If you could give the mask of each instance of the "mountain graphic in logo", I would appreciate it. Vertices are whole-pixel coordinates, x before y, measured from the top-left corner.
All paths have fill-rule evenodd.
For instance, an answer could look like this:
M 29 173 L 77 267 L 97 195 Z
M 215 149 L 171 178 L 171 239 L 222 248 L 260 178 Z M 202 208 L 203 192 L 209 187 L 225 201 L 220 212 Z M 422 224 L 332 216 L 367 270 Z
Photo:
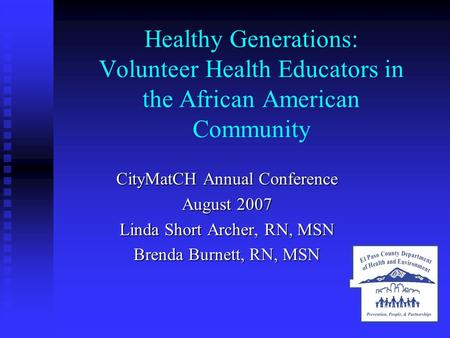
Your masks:
M 396 268 L 389 273 L 389 274 L 360 282 L 360 284 L 370 283 L 389 282 L 402 282 L 423 283 L 434 284 L 434 282 L 427 278 L 420 275 L 412 274 L 405 271 L 399 268 Z

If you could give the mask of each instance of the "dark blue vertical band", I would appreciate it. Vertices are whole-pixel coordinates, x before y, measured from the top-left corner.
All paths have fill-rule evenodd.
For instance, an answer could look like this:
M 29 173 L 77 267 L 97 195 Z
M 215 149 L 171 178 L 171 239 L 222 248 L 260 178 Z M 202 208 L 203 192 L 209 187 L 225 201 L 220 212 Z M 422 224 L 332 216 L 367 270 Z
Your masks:
M 53 151 L 52 124 L 53 78 L 53 1 L 49 0 L 38 1 L 28 0 L 4 0 L 1 4 L 0 19 L 1 47 L 1 93 L 2 133 L 2 188 L 1 265 L 1 296 L 3 308 L 10 312 L 26 308 L 47 307 L 51 302 L 52 274 L 53 228 Z

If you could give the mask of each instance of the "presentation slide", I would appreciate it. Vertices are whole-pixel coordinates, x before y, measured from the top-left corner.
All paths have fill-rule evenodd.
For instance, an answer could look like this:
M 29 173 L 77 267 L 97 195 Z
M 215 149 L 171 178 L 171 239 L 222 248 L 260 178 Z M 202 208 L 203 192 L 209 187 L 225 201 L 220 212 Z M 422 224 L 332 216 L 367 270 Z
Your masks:
M 298 1 L 246 2 L 242 1 L 58 0 L 0 0 L 0 113 L 1 119 L 0 338 L 251 338 L 302 337 L 309 338 L 350 337 L 446 338 L 450 334 L 450 5 L 444 1 L 412 2 Z

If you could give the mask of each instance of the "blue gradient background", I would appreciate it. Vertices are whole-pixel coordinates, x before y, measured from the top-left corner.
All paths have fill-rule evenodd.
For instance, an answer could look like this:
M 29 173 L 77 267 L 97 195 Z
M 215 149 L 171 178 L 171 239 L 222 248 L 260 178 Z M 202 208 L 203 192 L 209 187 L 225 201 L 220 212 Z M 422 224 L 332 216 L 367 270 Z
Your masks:
M 57 44 L 55 140 L 55 299 L 62 327 L 74 326 L 74 332 L 95 336 L 109 331 L 117 335 L 146 334 L 152 336 L 294 336 L 305 334 L 325 337 L 337 331 L 369 336 L 409 332 L 409 336 L 438 335 L 448 330 L 448 314 L 442 301 L 439 324 L 360 324 L 360 291 L 348 288 L 352 272 L 352 246 L 376 244 L 439 244 L 441 268 L 447 259 L 448 238 L 445 234 L 448 162 L 443 156 L 448 150 L 448 139 L 445 135 L 449 120 L 445 104 L 448 52 L 441 40 L 442 24 L 422 23 L 252 22 L 190 23 L 83 22 L 83 35 L 78 23 L 60 23 Z M 143 30 L 150 28 L 177 31 L 202 27 L 209 32 L 230 32 L 236 28 L 245 28 L 253 32 L 301 32 L 313 28 L 321 32 L 349 32 L 359 35 L 357 50 L 288 51 L 284 50 L 222 51 L 213 57 L 236 63 L 247 58 L 304 58 L 311 62 L 383 63 L 385 58 L 405 66 L 406 78 L 397 80 L 206 80 L 106 80 L 95 60 L 106 58 L 134 59 L 151 64 L 165 60 L 176 63 L 196 63 L 212 56 L 206 51 L 145 50 Z M 245 111 L 172 109 L 168 110 L 144 110 L 139 96 L 146 90 L 156 88 L 179 96 L 186 88 L 204 88 L 246 93 L 249 87 L 259 97 L 269 88 L 305 93 L 321 88 L 331 92 L 357 92 L 361 97 L 362 109 L 353 111 Z M 265 221 L 294 222 L 324 221 L 338 224 L 335 238 L 307 239 L 177 239 L 163 238 L 141 240 L 118 238 L 118 223 L 131 221 L 140 224 L 174 221 L 190 225 L 207 222 L 253 224 L 260 229 Z M 201 176 L 210 171 L 219 174 L 241 174 L 251 171 L 270 171 L 279 175 L 294 170 L 300 173 L 340 175 L 340 185 L 336 188 L 199 187 L 131 189 L 118 187 L 114 181 L 117 171 L 140 172 L 197 171 Z M 319 264 L 253 264 L 131 263 L 133 246 L 160 250 L 193 246 L 212 250 L 261 246 L 270 247 L 321 246 L 322 258 Z M 192 136 L 192 124 L 199 118 L 232 123 L 296 121 L 313 124 L 308 144 L 300 145 L 292 140 L 198 140 Z M 207 216 L 179 211 L 186 197 L 210 200 L 232 199 L 240 196 L 273 196 L 273 206 L 270 212 L 225 213 Z M 447 273 L 443 267 L 440 272 L 440 285 L 446 285 Z M 447 290 L 441 286 L 440 298 L 447 299 Z M 430 38 L 418 44 L 417 37 L 426 35 Z M 319 304 L 329 299 L 329 307 Z
M 445 337 L 449 331 L 448 290 L 449 233 L 448 228 L 449 148 L 448 125 L 449 59 L 448 22 L 414 21 L 254 21 L 250 22 L 226 21 L 207 22 L 169 21 L 61 21 L 55 23 L 54 203 L 53 312 L 30 311 L 22 315 L 20 305 L 7 337 L 127 337 L 186 337 L 307 336 L 326 337 L 338 333 L 352 336 Z M 206 51 L 147 50 L 143 49 L 144 29 L 162 29 L 177 32 L 188 28 L 226 34 L 239 27 L 258 33 L 294 33 L 312 29 L 324 33 L 347 32 L 358 35 L 358 48 L 349 50 L 223 50 L 214 57 L 236 63 L 247 58 L 273 60 L 281 58 L 305 59 L 311 63 L 383 63 L 384 59 L 404 65 L 406 78 L 396 80 L 201 80 L 107 80 L 96 61 L 103 58 L 134 59 L 151 64 L 160 62 L 197 63 L 212 56 Z M 439 245 L 439 323 L 360 323 L 360 290 L 348 288 L 352 275 L 352 245 Z M 328 92 L 358 93 L 363 107 L 354 111 L 313 110 L 309 111 L 209 110 L 144 110 L 140 98 L 143 92 L 153 88 L 179 94 L 190 88 L 217 88 L 223 91 L 264 93 L 270 88 L 301 93 L 313 93 L 321 87 Z M 175 221 L 185 225 L 234 222 L 254 225 L 261 229 L 264 222 L 336 222 L 336 236 L 316 239 L 254 239 L 174 238 L 126 239 L 118 237 L 119 222 L 132 222 L 139 224 Z M 150 172 L 196 171 L 201 176 L 208 172 L 227 175 L 264 171 L 283 174 L 293 171 L 303 174 L 340 175 L 340 185 L 334 188 L 255 187 L 169 187 L 138 190 L 115 185 L 116 172 L 129 170 L 137 173 Z M 132 248 L 139 246 L 152 250 L 197 247 L 207 250 L 245 249 L 254 246 L 273 247 L 320 246 L 322 251 L 320 263 L 241 264 L 209 263 L 132 263 Z M 197 140 L 192 134 L 192 124 L 201 117 L 216 122 L 249 123 L 283 123 L 286 119 L 312 125 L 311 134 L 306 144 L 300 145 L 293 140 Z M 179 211 L 185 199 L 233 199 L 240 196 L 268 196 L 274 198 L 270 212 L 224 213 L 205 215 Z M 31 325 L 21 325 L 24 316 Z

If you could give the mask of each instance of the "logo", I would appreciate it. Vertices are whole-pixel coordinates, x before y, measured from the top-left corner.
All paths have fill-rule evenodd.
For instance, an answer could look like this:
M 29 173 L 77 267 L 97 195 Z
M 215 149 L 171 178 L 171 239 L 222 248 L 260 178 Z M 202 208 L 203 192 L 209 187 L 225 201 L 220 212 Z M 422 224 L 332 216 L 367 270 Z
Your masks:
M 350 288 L 361 288 L 361 321 L 366 322 L 437 322 L 438 318 L 438 246 L 353 246 L 353 278 L 350 282 Z

